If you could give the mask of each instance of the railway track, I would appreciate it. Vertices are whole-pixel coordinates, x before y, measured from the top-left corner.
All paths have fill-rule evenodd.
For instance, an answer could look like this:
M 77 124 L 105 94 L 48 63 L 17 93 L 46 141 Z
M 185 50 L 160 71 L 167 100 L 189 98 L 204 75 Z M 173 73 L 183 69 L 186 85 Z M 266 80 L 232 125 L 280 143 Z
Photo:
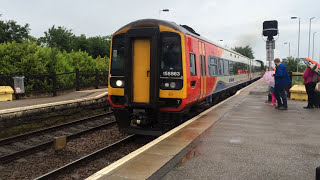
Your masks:
M 111 112 L 99 115 L 93 116 L 75 121 L 51 127 L 12 137 L 0 140 L 0 160 L 1 164 L 6 163 L 11 161 L 22 157 L 48 148 L 52 146 L 54 141 L 54 137 L 66 135 L 68 140 L 74 139 L 84 134 L 104 128 L 111 125 L 115 124 L 115 120 L 111 120 L 110 115 L 113 113 Z
M 71 171 L 84 165 L 85 165 L 91 161 L 94 161 L 100 158 L 102 158 L 105 154 L 114 150 L 119 151 L 122 145 L 123 146 L 127 145 L 130 142 L 134 141 L 136 137 L 136 135 L 129 135 L 122 139 L 109 145 L 98 150 L 92 153 L 82 157 L 72 162 L 54 170 L 47 173 L 39 177 L 35 178 L 35 180 L 52 179 L 57 179 L 57 176 L 62 175 Z

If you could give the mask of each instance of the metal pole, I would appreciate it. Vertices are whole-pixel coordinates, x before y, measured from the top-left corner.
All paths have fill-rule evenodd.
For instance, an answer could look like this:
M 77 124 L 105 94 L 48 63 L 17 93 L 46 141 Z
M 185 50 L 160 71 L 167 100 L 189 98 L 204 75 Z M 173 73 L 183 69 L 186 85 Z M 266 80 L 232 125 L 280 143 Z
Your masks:
M 289 43 L 289 58 L 290 56 L 290 41 Z
M 300 37 L 300 17 L 299 19 L 299 27 L 298 40 L 298 59 L 299 57 L 299 51 Z M 297 66 L 297 73 L 298 71 L 298 64 Z
M 309 30 L 309 37 L 308 50 L 308 59 L 310 56 L 310 41 L 311 27 L 311 20 L 315 18 L 316 17 L 312 17 L 311 19 L 310 17 Z
M 297 68 L 297 72 L 298 74 L 298 70 L 300 59 L 299 52 L 300 38 L 300 17 L 299 19 L 299 27 L 298 40 L 298 55 L 297 59 L 298 57 Z
M 313 46 L 312 55 L 312 59 L 314 59 L 314 40 L 315 34 L 318 32 L 314 32 L 313 35 Z
M 319 45 L 319 57 L 318 61 L 320 64 L 320 42 Z

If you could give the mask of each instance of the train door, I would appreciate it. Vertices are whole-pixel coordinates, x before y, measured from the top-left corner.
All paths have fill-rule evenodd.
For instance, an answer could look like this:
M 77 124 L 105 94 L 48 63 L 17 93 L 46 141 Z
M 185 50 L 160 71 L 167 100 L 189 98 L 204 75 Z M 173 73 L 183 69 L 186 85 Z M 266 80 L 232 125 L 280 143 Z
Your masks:
M 135 39 L 133 42 L 133 102 L 138 103 L 149 103 L 150 99 L 149 88 L 150 90 L 150 39 Z
M 201 68 L 200 81 L 201 85 L 200 86 L 200 98 L 204 97 L 206 93 L 206 65 L 205 52 L 205 48 L 204 43 L 199 41 L 199 45 L 200 61 L 200 70 Z

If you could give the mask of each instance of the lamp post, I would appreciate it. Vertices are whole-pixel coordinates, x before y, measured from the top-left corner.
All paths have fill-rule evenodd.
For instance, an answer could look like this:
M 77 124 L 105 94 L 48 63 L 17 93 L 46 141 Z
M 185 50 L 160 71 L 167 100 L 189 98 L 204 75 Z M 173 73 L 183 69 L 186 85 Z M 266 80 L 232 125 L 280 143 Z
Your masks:
M 311 27 L 311 20 L 315 18 L 316 17 L 312 17 L 311 19 L 310 17 L 309 31 L 309 37 L 308 50 L 308 57 L 310 57 L 310 41 Z
M 160 9 L 159 12 L 159 18 L 160 20 L 160 15 L 162 11 L 165 12 L 169 12 L 169 9 Z
M 300 18 L 298 17 L 291 17 L 291 19 L 299 19 L 299 27 L 298 40 L 298 53 L 297 58 L 299 58 L 299 51 L 300 37 Z M 298 67 L 297 68 L 298 70 Z
M 299 58 L 299 53 L 300 39 L 300 18 L 298 17 L 291 17 L 291 19 L 299 19 L 299 26 L 298 39 L 298 52 L 297 56 L 298 60 L 297 65 L 297 71 L 298 73 L 299 60 L 300 56 Z
M 313 46 L 312 55 L 312 59 L 314 59 L 314 40 L 315 34 L 318 32 L 314 32 L 313 35 Z
M 289 56 L 287 57 L 290 57 L 290 42 L 286 42 L 283 44 L 288 44 L 289 46 Z

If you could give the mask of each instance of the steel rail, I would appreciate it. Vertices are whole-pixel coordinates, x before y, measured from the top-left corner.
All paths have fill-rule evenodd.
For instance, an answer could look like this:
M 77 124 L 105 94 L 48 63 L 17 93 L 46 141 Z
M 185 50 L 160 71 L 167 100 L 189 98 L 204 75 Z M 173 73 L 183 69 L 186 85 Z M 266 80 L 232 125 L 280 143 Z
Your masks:
M 88 155 L 82 157 L 72 162 L 54 170 L 45 174 L 34 179 L 35 180 L 51 179 L 57 176 L 61 173 L 66 172 L 69 170 L 73 169 L 80 165 L 82 163 L 97 159 L 97 156 L 101 155 L 99 154 L 104 154 L 105 152 L 117 147 L 129 142 L 135 139 L 136 136 L 134 135 L 130 135 L 112 144 L 107 146 Z
M 93 119 L 102 117 L 114 113 L 113 112 L 109 112 L 85 118 L 84 118 L 74 121 L 58 125 L 43 129 L 38 130 L 23 134 L 15 136 L 2 139 L 0 139 L 0 146 L 15 142 L 16 141 L 25 139 L 31 136 L 35 136 L 43 133 L 47 133 L 53 131 L 66 127 L 82 123 L 89 121 Z
M 20 158 L 27 155 L 35 153 L 41 150 L 46 149 L 52 146 L 54 141 L 55 140 L 51 140 L 41 144 L 16 152 L 6 155 L 0 157 L 0 164 L 2 163 L 6 163 L 13 160 Z M 81 131 L 67 136 L 67 140 L 71 140 L 77 138 L 82 135 L 87 133 L 101 129 L 105 127 L 110 126 L 116 123 L 116 121 L 114 120 L 98 126 Z

